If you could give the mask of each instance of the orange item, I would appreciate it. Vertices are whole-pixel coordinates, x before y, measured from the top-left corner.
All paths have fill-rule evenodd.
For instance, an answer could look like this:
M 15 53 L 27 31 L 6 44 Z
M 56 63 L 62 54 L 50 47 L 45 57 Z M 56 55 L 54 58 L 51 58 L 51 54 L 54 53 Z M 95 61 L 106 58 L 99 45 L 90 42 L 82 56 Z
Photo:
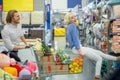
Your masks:
M 83 59 L 81 58 L 78 60 L 81 62 L 83 62 Z
M 18 74 L 17 69 L 13 67 L 4 67 L 3 70 L 7 72 L 13 76 L 16 76 L 17 78 Z
M 79 66 L 83 66 L 83 63 L 81 62 L 80 61 Z

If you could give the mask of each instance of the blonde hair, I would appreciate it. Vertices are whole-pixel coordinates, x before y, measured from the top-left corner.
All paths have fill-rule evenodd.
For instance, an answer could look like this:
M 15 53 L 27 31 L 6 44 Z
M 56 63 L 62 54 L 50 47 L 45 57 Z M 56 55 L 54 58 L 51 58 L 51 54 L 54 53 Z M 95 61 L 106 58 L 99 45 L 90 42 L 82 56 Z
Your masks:
M 71 18 L 75 16 L 75 14 L 71 13 L 67 13 L 64 18 L 64 22 L 65 24 L 69 24 L 71 21 L 70 22 Z

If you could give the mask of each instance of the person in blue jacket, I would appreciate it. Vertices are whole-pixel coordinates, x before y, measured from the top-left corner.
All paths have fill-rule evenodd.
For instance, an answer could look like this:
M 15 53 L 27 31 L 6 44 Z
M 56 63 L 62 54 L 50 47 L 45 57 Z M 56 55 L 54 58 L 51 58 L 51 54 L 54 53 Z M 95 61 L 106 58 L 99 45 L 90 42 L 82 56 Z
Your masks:
M 105 54 L 101 51 L 97 50 L 87 47 L 82 47 L 81 42 L 79 37 L 79 33 L 77 28 L 76 27 L 75 22 L 76 24 L 76 17 L 74 13 L 67 13 L 64 18 L 65 25 L 66 23 L 67 25 L 67 33 L 66 34 L 68 42 L 73 52 L 74 53 L 78 53 L 82 58 L 87 57 L 89 59 L 96 61 L 95 70 L 95 76 L 94 80 L 100 80 L 100 75 L 102 63 L 102 58 L 104 58 L 110 60 L 116 61 L 120 61 L 120 56 L 118 57 L 113 56 Z

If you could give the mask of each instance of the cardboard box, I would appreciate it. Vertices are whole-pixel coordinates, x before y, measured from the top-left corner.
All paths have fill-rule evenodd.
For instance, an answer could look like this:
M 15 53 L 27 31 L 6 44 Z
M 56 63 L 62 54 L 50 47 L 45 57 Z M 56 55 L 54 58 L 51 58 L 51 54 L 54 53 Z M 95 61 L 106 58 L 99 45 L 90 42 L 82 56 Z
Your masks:
M 50 56 L 45 56 L 41 57 L 40 61 L 42 64 L 42 70 L 43 74 L 55 74 L 53 75 L 62 74 L 68 74 L 69 72 L 68 65 L 56 65 L 56 64 L 54 60 L 54 56 L 52 55 Z
M 56 73 L 56 69 L 54 68 L 56 68 L 55 65 L 50 65 L 52 64 L 46 65 L 48 64 L 44 65 L 43 64 L 42 69 L 44 74 L 47 74 L 52 73 L 50 74 Z
M 69 74 L 69 70 L 68 65 L 56 65 L 56 75 Z
M 42 62 L 43 67 L 45 64 L 45 66 L 48 65 L 56 65 L 56 63 L 54 62 Z
M 56 65 L 56 70 L 59 71 L 68 71 L 68 65 Z
M 46 74 L 55 74 L 53 75 L 58 74 L 68 74 L 69 72 L 68 65 L 62 65 L 48 64 L 43 64 L 42 67 L 43 73 Z
M 40 61 L 45 63 L 46 62 L 54 62 L 54 58 L 52 54 L 51 56 L 45 56 L 41 57 Z
M 62 71 L 56 71 L 56 74 L 54 75 L 58 75 L 69 74 L 69 71 L 64 71 L 66 70 Z

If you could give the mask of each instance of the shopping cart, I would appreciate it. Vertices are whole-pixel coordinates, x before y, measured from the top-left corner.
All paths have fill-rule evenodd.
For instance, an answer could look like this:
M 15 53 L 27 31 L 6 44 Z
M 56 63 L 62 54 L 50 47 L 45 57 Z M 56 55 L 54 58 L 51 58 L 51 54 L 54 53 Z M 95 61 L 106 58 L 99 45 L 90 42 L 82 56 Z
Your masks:
M 82 72 L 70 73 L 70 68 L 69 64 L 57 64 L 55 60 L 55 55 L 51 54 L 53 55 L 48 56 L 44 56 L 40 57 L 40 61 L 39 59 L 40 62 L 38 63 L 42 64 L 38 66 L 40 66 L 40 80 L 56 80 L 52 78 L 54 77 L 52 76 L 59 75 L 67 75 L 71 74 L 69 75 L 74 74 L 80 74 L 83 72 L 81 71 Z M 72 58 L 78 58 L 81 57 L 77 55 L 79 54 L 74 54 L 70 51 L 72 50 L 66 50 L 65 52 L 69 54 L 71 57 Z M 82 66 L 81 67 L 82 69 Z
M 39 77 L 39 69 L 38 69 L 38 73 L 34 73 L 30 75 L 24 75 L 20 78 L 19 77 L 12 77 L 7 74 L 4 74 L 3 77 L 0 78 L 0 80 L 38 80 L 38 77 Z M 36 63 L 37 66 L 38 66 L 38 56 L 36 55 L 36 52 L 34 51 L 33 46 L 26 48 L 24 51 L 26 52 L 25 50 L 29 50 L 30 54 L 27 54 L 32 56 L 35 57 L 35 61 L 34 62 Z M 24 63 L 18 62 L 18 64 L 22 64 L 23 68 L 25 66 Z M 10 56 L 11 51 L 6 52 L 8 56 Z M 17 60 L 19 57 L 17 57 Z M 29 58 L 27 59 L 29 61 Z M 22 60 L 23 62 L 24 60 Z M 23 57 L 23 54 L 22 57 Z M 20 53 L 21 53 L 21 52 Z M 38 67 L 39 68 L 39 67 Z

